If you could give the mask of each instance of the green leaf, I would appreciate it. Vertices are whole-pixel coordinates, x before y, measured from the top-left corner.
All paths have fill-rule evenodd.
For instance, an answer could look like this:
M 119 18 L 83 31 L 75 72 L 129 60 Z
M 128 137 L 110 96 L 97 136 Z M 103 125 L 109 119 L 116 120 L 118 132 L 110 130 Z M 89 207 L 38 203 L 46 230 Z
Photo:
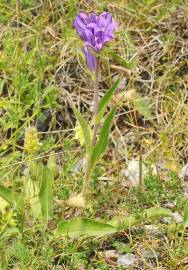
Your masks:
M 136 93 L 133 100 L 134 106 L 136 110 L 138 110 L 139 113 L 147 120 L 147 119 L 151 119 L 152 117 L 152 115 L 150 111 L 148 102 L 142 97 L 137 93 Z
M 168 209 L 160 207 L 152 207 L 150 208 L 146 210 L 145 209 L 145 214 L 146 218 L 150 220 L 150 219 L 154 219 L 164 217 L 168 217 L 172 216 L 172 213 L 170 209 Z
M 25 199 L 29 201 L 31 197 L 32 198 L 36 196 L 39 194 L 39 186 L 37 182 L 30 179 L 26 177 L 25 178 L 25 186 L 24 193 Z
M 134 226 L 151 219 L 157 219 L 161 217 L 168 217 L 172 215 L 172 212 L 168 209 L 163 208 L 159 207 L 153 207 L 143 211 L 140 216 L 135 215 L 131 215 L 125 218 L 120 220 L 117 218 L 112 219 L 110 222 L 106 223 L 102 221 L 93 220 L 88 218 L 77 218 L 69 220 L 64 221 L 59 223 L 56 230 L 54 232 L 55 236 L 61 236 L 78 237 L 83 235 L 92 236 L 100 236 L 104 235 L 111 234 L 124 230 L 128 230 L 130 227 Z
M 53 176 L 49 169 L 46 167 L 44 167 L 43 170 L 42 176 L 42 180 L 39 194 L 39 198 L 41 205 L 42 216 L 47 220 L 51 217 L 52 209 L 52 190 L 53 180 Z
M 90 133 L 90 129 L 86 121 L 78 110 L 73 106 L 72 107 L 72 108 L 75 114 L 78 121 L 83 132 L 84 138 L 84 143 L 86 148 L 86 152 L 89 153 L 91 152 L 92 146 L 92 142 Z
M 35 217 L 41 217 L 41 204 L 39 198 L 39 186 L 37 181 L 34 181 L 30 179 L 26 179 L 25 188 L 24 193 L 26 201 L 27 200 L 31 207 L 32 215 Z
M 152 207 L 150 208 L 145 210 L 139 215 L 134 215 L 134 214 L 127 217 L 126 217 L 120 221 L 116 218 L 113 219 L 108 223 L 115 227 L 120 231 L 122 230 L 126 230 L 133 226 L 140 224 L 145 221 L 149 221 L 153 219 L 158 219 L 162 217 L 168 217 L 172 216 L 172 213 L 170 209 L 168 209 L 160 207 Z
M 23 201 L 16 193 L 0 184 L 0 197 L 1 197 L 11 204 L 15 205 L 20 209 L 22 209 L 23 205 Z
M 185 228 L 188 227 L 188 202 L 187 202 L 184 210 L 183 223 Z
M 97 115 L 95 120 L 96 122 L 96 124 L 98 124 L 102 118 L 104 114 L 106 108 L 114 94 L 120 82 L 120 79 L 117 79 L 110 89 L 107 91 L 101 100 L 99 104 L 99 111 Z
M 29 202 L 30 204 L 32 216 L 35 218 L 41 218 L 41 205 L 40 200 L 38 196 L 34 196 L 36 197 L 31 198 Z
M 116 111 L 116 107 L 109 112 L 105 120 L 100 133 L 99 138 L 99 139 L 92 152 L 91 156 L 91 160 L 90 171 L 92 171 L 95 165 L 105 152 L 107 148 L 109 140 L 110 129 L 111 129 L 112 124 Z
M 56 230 L 54 232 L 56 236 L 61 236 L 78 237 L 83 235 L 92 236 L 100 236 L 115 233 L 116 231 L 116 229 L 111 225 L 98 221 L 87 218 L 75 218 L 75 219 L 64 221 L 59 223 Z

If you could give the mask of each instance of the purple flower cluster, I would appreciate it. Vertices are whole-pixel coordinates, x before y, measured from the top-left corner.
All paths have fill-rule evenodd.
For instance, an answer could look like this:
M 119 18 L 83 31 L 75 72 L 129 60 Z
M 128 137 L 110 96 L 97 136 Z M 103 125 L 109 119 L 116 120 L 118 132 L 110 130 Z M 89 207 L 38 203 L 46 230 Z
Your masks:
M 74 26 L 77 32 L 81 39 L 85 42 L 84 44 L 83 51 L 86 57 L 89 68 L 93 71 L 96 69 L 96 58 L 94 54 L 91 52 L 93 51 L 97 53 L 102 49 L 105 43 L 113 39 L 114 39 L 114 32 L 117 28 L 117 23 L 113 21 L 111 14 L 107 12 L 103 12 L 102 14 L 98 16 L 94 13 L 92 13 L 88 15 L 84 13 L 81 13 L 75 17 Z

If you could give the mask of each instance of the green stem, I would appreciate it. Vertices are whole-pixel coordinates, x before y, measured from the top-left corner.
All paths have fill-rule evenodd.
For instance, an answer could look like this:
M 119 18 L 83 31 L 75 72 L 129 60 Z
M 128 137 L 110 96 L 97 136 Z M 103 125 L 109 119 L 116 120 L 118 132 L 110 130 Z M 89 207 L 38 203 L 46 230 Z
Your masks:
M 98 58 L 97 57 L 96 64 L 95 78 L 94 91 L 94 102 L 93 100 L 94 106 L 94 124 L 92 140 L 92 145 L 94 146 L 96 142 L 98 128 L 99 126 L 100 125 L 96 124 L 95 117 L 97 116 L 99 107 L 99 88 L 100 72 L 100 63 Z
M 96 143 L 97 135 L 97 133 L 99 126 L 95 121 L 95 118 L 98 113 L 99 105 L 99 89 L 100 71 L 100 62 L 98 57 L 96 60 L 96 63 L 95 77 L 94 88 L 94 108 L 93 113 L 94 125 L 92 139 L 92 146 L 94 147 Z M 86 200 L 89 181 L 91 174 L 90 166 L 91 164 L 91 156 L 89 153 L 86 157 L 86 164 L 84 180 L 83 185 L 82 194 L 84 199 Z
M 82 193 L 84 200 L 86 200 L 88 187 L 90 176 L 90 168 L 91 158 L 92 157 L 88 156 L 86 158 L 86 163 L 85 172 L 83 184 Z

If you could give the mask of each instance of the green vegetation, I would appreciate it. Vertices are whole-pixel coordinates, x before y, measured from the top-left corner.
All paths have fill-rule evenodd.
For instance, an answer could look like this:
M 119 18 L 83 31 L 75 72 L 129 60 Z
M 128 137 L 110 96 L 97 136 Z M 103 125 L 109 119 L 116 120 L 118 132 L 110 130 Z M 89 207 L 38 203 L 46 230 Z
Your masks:
M 118 269 L 186 269 L 188 249 L 188 203 L 184 180 L 178 177 L 181 168 L 188 162 L 187 155 L 188 151 L 187 136 L 188 132 L 187 49 L 188 7 L 186 1 L 180 0 L 131 0 L 103 1 L 53 0 L 39 1 L 35 0 L 9 1 L 0 0 L 0 270 L 33 270 L 51 269 L 55 270 Z M 95 120 L 104 122 L 100 138 L 92 157 L 93 165 L 87 204 L 85 209 L 71 207 L 70 197 L 82 191 L 83 178 L 84 148 L 77 139 L 83 136 L 89 153 L 91 145 L 90 127 L 86 123 L 91 123 L 93 92 L 93 76 L 87 68 L 81 47 L 82 43 L 77 36 L 73 27 L 73 20 L 78 12 L 101 12 L 107 10 L 112 13 L 119 26 L 115 40 L 107 45 L 102 52 L 101 59 L 102 76 L 99 84 L 101 101 L 100 110 Z M 126 172 L 130 160 L 139 161 L 139 183 L 133 184 Z M 134 266 L 124 266 L 119 263 L 118 255 L 135 254 Z M 108 132 L 114 116 L 116 105 L 117 109 L 110 135 L 110 146 L 106 153 Z M 109 250 L 115 252 L 117 257 L 106 255 Z M 77 123 L 76 116 L 80 125 L 77 136 L 75 135 Z M 77 197 L 77 206 L 83 202 Z M 152 167 L 156 167 L 156 173 L 152 172 Z M 148 255 L 148 250 L 156 256 Z M 97 163 L 104 153 L 103 159 Z M 107 117 L 103 115 L 108 111 Z

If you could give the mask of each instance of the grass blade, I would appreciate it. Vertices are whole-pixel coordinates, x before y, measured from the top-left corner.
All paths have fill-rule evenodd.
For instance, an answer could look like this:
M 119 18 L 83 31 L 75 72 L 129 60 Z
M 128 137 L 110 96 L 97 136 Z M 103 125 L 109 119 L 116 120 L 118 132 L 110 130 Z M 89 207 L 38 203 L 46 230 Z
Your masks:
M 185 228 L 187 228 L 188 226 L 188 202 L 187 202 L 184 210 L 183 223 Z

